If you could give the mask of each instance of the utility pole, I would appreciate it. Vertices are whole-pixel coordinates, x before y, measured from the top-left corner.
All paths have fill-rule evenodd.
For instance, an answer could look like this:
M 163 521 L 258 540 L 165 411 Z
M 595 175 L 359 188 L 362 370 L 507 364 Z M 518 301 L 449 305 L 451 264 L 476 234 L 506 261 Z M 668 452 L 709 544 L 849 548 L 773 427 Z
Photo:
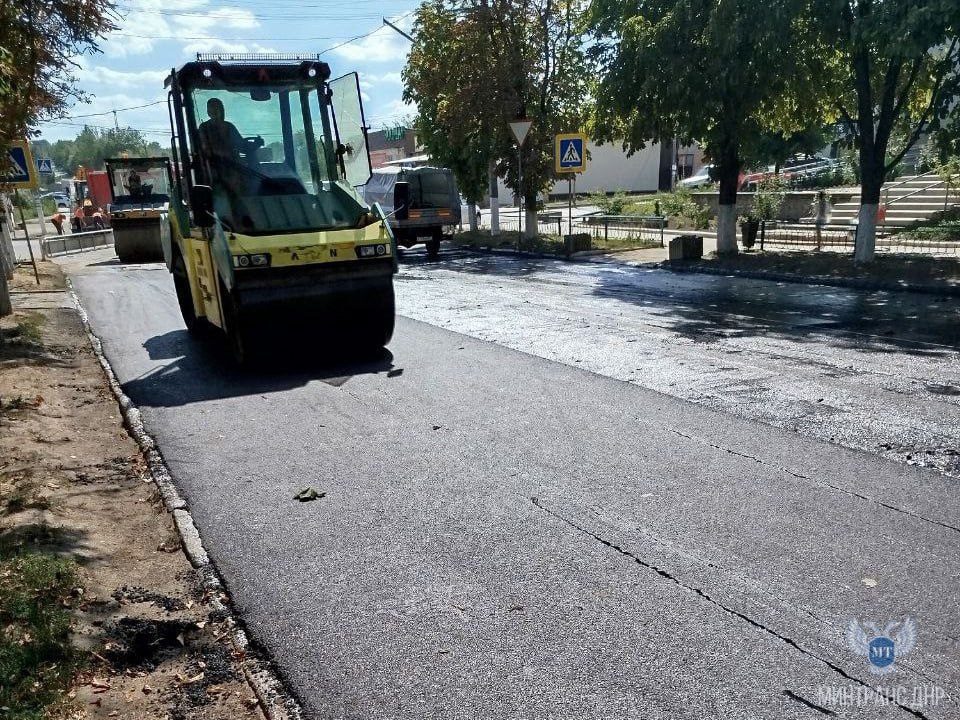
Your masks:
M 115 129 L 119 129 L 117 110 L 113 109 L 112 112 L 114 117 L 115 125 Z
M 390 27 L 402 36 L 411 42 L 414 42 L 414 38 L 383 16 L 382 20 L 385 25 Z

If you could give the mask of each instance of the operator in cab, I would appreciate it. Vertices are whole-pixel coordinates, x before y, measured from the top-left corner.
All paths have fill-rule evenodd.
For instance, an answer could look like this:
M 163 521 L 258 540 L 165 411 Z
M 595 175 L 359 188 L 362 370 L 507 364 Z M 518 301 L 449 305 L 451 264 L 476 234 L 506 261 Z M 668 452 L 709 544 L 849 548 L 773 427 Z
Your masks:
M 244 140 L 235 125 L 225 119 L 225 111 L 223 103 L 219 98 L 210 98 L 206 107 L 209 119 L 199 125 L 198 130 L 212 185 L 218 185 L 233 196 L 241 195 L 246 180 L 242 171 L 244 166 L 240 158 L 240 152 L 244 145 Z

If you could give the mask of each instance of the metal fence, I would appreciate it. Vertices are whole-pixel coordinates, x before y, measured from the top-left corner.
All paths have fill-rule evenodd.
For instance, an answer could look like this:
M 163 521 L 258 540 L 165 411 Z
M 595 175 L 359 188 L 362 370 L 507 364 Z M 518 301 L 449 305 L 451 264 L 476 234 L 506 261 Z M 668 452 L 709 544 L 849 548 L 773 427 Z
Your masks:
M 541 213 L 537 220 L 537 235 L 560 242 L 566 235 L 589 235 L 591 247 L 595 249 L 606 249 L 627 247 L 633 244 L 644 247 L 665 246 L 666 218 L 661 216 L 634 216 L 593 214 L 573 218 L 572 222 L 564 215 L 557 213 Z M 499 219 L 500 229 L 502 233 L 517 233 L 521 227 L 520 218 L 516 215 L 501 215 Z M 525 219 L 522 227 L 526 227 Z
M 634 216 L 591 214 L 574 220 L 572 227 L 574 233 L 588 233 L 596 246 L 606 247 L 626 246 L 634 243 L 645 246 L 656 245 L 665 248 L 665 232 L 668 220 L 662 216 Z
M 761 222 L 756 241 L 757 246 L 761 249 L 782 247 L 853 254 L 857 228 L 857 223 L 817 225 L 810 223 Z M 922 231 L 906 231 L 900 226 L 877 225 L 876 251 L 881 252 L 950 256 L 960 256 L 960 242 L 938 239 Z
M 112 229 L 108 229 L 62 235 L 48 236 L 42 240 L 43 256 L 51 256 L 83 252 L 113 245 L 114 239 Z

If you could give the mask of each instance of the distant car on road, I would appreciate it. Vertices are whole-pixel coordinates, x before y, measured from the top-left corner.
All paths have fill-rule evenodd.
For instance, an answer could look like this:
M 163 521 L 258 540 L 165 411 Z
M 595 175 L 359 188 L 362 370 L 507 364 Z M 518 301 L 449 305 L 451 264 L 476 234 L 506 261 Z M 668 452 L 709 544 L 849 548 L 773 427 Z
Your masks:
M 52 192 L 41 195 L 41 199 L 51 198 L 55 203 L 58 211 L 65 212 L 69 212 L 70 204 L 67 194 L 60 192 Z
M 461 222 L 461 199 L 453 173 L 450 169 L 424 166 L 413 168 L 388 167 L 375 169 L 363 190 L 364 199 L 369 203 L 379 203 L 388 216 L 388 221 L 398 244 L 408 248 L 418 243 L 425 243 L 429 257 L 437 258 L 444 228 L 457 225 Z M 409 184 L 410 202 L 407 218 L 399 221 L 395 216 L 394 190 L 397 182 L 405 182 Z

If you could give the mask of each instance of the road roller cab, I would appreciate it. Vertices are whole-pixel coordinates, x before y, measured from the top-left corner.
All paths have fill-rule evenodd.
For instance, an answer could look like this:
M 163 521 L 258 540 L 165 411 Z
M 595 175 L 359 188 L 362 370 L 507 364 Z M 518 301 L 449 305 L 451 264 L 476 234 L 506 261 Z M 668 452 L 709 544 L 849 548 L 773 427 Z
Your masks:
M 172 178 L 169 159 L 164 157 L 148 158 L 112 158 L 105 161 L 106 170 L 110 188 L 110 220 L 113 228 L 115 250 L 121 262 L 160 262 L 163 258 L 161 239 L 161 221 L 165 220 L 169 205 Z
M 330 80 L 330 68 L 317 57 L 260 55 L 202 56 L 172 72 L 167 81 L 175 160 L 170 210 L 163 239 L 164 258 L 173 278 L 184 320 L 191 330 L 208 323 L 226 332 L 236 357 L 242 361 L 255 347 L 263 328 L 274 330 L 281 326 L 367 346 L 385 346 L 392 334 L 394 319 L 393 275 L 396 271 L 396 248 L 381 208 L 367 205 L 354 188 L 365 184 L 371 172 L 357 73 Z

